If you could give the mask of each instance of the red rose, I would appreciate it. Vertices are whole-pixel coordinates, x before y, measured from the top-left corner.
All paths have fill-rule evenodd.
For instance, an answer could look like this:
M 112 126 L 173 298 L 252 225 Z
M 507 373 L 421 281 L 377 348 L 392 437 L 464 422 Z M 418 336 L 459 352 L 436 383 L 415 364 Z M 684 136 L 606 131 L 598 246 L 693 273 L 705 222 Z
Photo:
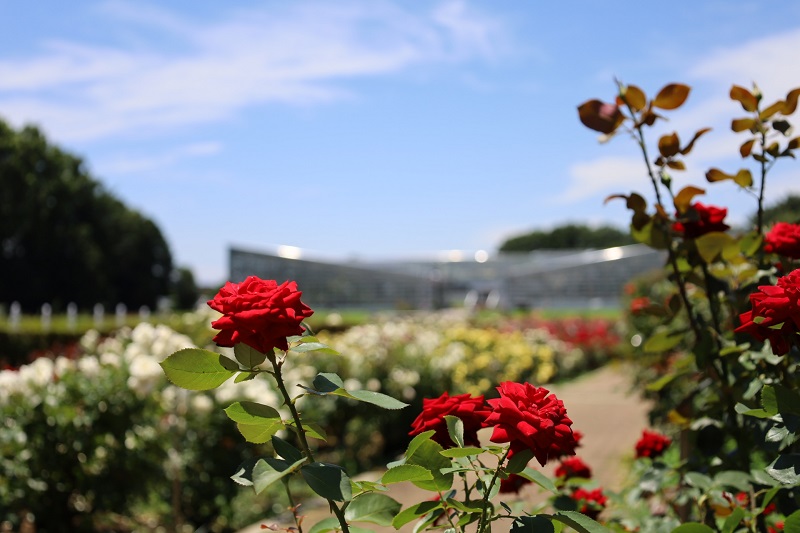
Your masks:
M 238 284 L 227 282 L 213 299 L 208 302 L 209 306 L 224 315 L 210 325 L 215 329 L 222 330 L 212 339 L 220 346 L 231 347 L 238 343 L 243 343 L 262 353 L 269 353 L 275 348 L 282 350 L 288 350 L 287 336 L 301 335 L 305 328 L 300 325 L 302 321 L 313 314 L 313 310 L 300 301 L 301 292 L 297 291 L 296 282 L 285 282 L 279 286 L 275 280 L 263 280 L 254 276 L 250 276 Z
M 501 480 L 500 485 L 499 492 L 504 494 L 513 493 L 519 493 L 522 487 L 532 482 L 528 479 L 516 474 L 510 474 L 508 478 Z
M 448 415 L 455 416 L 461 419 L 464 425 L 464 438 L 465 444 L 473 446 L 480 446 L 476 432 L 483 427 L 483 422 L 490 412 L 487 408 L 483 396 L 472 397 L 468 394 L 451 396 L 446 391 L 438 398 L 432 399 L 424 398 L 422 411 L 414 421 L 409 435 L 414 436 L 429 430 L 437 431 L 431 438 L 445 448 L 451 448 L 454 444 L 449 435 L 446 422 L 444 417 Z
M 579 511 L 593 519 L 596 519 L 600 513 L 605 507 L 607 502 L 607 497 L 603 494 L 602 489 L 598 488 L 590 491 L 582 488 L 578 488 L 570 495 L 573 500 L 577 502 Z
M 800 259 L 800 225 L 781 222 L 777 222 L 765 236 L 765 243 L 764 250 L 768 253 L 775 253 L 787 257 L 795 259 Z
M 529 448 L 543 467 L 548 460 L 568 455 L 574 455 L 577 442 L 571 429 L 572 421 L 568 418 L 563 402 L 544 388 L 538 388 L 528 383 L 503 382 L 497 389 L 500 394 L 499 398 L 487 400 L 493 410 L 486 419 L 485 426 L 494 428 L 490 441 L 497 443 L 509 442 L 512 453 Z
M 797 334 L 800 329 L 800 269 L 778 278 L 776 286 L 758 286 L 759 291 L 750 295 L 752 310 L 741 314 L 740 319 L 741 325 L 734 331 L 738 333 L 747 333 L 761 341 L 769 340 L 773 353 L 777 355 L 783 355 L 789 352 L 792 345 L 797 343 Z
M 642 313 L 650 307 L 651 303 L 650 299 L 646 296 L 643 296 L 632 299 L 630 303 L 630 310 L 632 314 L 637 315 Z
M 592 475 L 591 470 L 579 457 L 570 457 L 563 460 L 554 473 L 556 477 L 567 479 L 574 478 L 581 478 L 590 479 Z
M 701 236 L 707 233 L 716 231 L 723 232 L 730 228 L 723 221 L 727 214 L 727 209 L 696 202 L 690 206 L 681 219 L 673 224 L 673 229 L 678 232 L 683 234 L 685 238 L 693 239 Z
M 637 459 L 638 458 L 646 457 L 653 458 L 660 457 L 671 444 L 671 439 L 657 432 L 644 429 L 642 435 L 642 436 L 635 446 Z

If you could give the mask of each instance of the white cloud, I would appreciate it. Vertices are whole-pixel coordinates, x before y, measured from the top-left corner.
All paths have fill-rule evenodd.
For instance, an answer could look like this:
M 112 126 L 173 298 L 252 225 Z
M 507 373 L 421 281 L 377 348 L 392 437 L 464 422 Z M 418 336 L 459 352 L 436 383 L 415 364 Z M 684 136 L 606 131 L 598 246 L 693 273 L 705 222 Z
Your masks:
M 14 123 L 38 122 L 61 140 L 85 140 L 151 128 L 155 129 L 225 119 L 247 107 L 272 102 L 307 105 L 348 97 L 350 89 L 341 84 L 344 79 L 396 73 L 413 66 L 491 57 L 497 52 L 494 43 L 499 41 L 499 24 L 468 8 L 465 2 L 451 1 L 438 4 L 431 12 L 419 13 L 385 2 L 289 4 L 269 9 L 231 11 L 224 19 L 205 22 L 186 20 L 165 9 L 124 2 L 105 3 L 97 23 L 125 29 L 126 45 L 93 45 L 61 39 L 43 43 L 39 54 L 0 59 L 0 106 Z
M 570 181 L 569 187 L 554 200 L 560 203 L 571 203 L 600 195 L 619 194 L 628 194 L 633 190 L 647 190 L 650 186 L 644 165 L 641 158 L 614 156 L 608 156 L 589 161 L 572 164 L 569 169 Z
M 222 144 L 215 142 L 202 142 L 177 147 L 161 154 L 144 157 L 120 156 L 113 157 L 108 160 L 100 160 L 97 165 L 98 169 L 104 174 L 124 174 L 139 173 L 157 169 L 162 169 L 184 159 L 198 157 L 214 155 L 222 151 Z

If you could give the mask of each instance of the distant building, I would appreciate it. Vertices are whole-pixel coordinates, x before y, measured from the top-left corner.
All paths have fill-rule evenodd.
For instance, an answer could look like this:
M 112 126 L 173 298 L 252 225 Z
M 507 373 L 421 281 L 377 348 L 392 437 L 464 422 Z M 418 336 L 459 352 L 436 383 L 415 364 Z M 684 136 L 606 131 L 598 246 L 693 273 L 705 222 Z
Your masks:
M 492 256 L 484 252 L 476 254 L 475 259 L 463 260 L 463 254 L 452 254 L 448 259 L 348 262 L 328 262 L 295 258 L 234 248 L 230 249 L 230 281 L 239 282 L 249 275 L 280 281 L 297 280 L 305 302 L 313 308 L 324 309 L 360 308 L 365 309 L 433 309 L 446 307 L 479 306 L 495 308 L 614 307 L 618 305 L 624 284 L 637 275 L 664 267 L 665 254 L 643 245 L 630 245 L 598 250 L 557 250 L 526 253 L 505 253 Z

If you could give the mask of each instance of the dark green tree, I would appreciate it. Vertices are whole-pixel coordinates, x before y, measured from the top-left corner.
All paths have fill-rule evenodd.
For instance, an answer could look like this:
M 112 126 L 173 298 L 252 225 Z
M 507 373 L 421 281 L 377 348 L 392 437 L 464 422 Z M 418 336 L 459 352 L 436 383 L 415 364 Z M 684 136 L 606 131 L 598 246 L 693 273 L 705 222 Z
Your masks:
M 771 225 L 777 222 L 784 222 L 796 224 L 800 222 L 800 195 L 790 194 L 781 200 L 764 209 L 763 216 L 764 224 Z M 757 214 L 753 214 L 750 218 L 751 225 L 755 225 L 757 218 Z
M 178 268 L 173 271 L 172 280 L 172 297 L 174 307 L 179 310 L 193 310 L 200 296 L 200 291 L 196 284 L 193 273 L 189 268 Z
M 170 250 L 158 227 L 149 219 L 129 208 L 103 188 L 101 184 L 89 175 L 81 159 L 50 144 L 37 128 L 29 126 L 17 131 L 0 120 L 0 244 L 0 302 L 19 301 L 24 310 L 33 311 L 47 301 L 57 310 L 63 310 L 68 302 L 74 302 L 84 309 L 100 302 L 110 307 L 122 302 L 132 309 L 142 305 L 154 306 L 159 298 L 169 293 L 172 262 Z
M 580 224 L 569 223 L 555 228 L 549 231 L 538 230 L 522 235 L 510 238 L 499 247 L 499 252 L 528 252 L 536 250 L 555 249 L 599 249 L 630 244 L 634 242 L 627 231 L 623 231 L 610 226 L 603 226 L 595 228 Z

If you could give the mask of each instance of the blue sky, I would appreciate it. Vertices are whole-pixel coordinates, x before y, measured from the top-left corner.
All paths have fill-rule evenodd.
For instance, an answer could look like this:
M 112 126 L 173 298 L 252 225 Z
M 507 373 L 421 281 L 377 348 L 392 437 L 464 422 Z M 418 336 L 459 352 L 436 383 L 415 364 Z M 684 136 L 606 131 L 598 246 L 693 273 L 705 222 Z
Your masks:
M 731 85 L 759 85 L 770 102 L 800 84 L 800 3 L 783 2 L 766 10 L 760 1 L 595 2 L 393 1 L 128 1 L 0 2 L 0 117 L 14 125 L 37 124 L 53 142 L 85 159 L 92 174 L 124 202 L 157 221 L 178 264 L 191 267 L 201 283 L 225 281 L 229 245 L 273 252 L 280 246 L 295 246 L 310 258 L 344 260 L 430 256 L 444 250 L 494 251 L 506 237 L 569 222 L 626 226 L 630 216 L 622 203 L 602 204 L 607 195 L 637 191 L 652 196 L 636 146 L 623 136 L 603 145 L 578 121 L 576 107 L 589 98 L 613 99 L 615 76 L 652 94 L 668 82 L 684 82 L 693 87 L 688 103 L 650 137 L 676 130 L 685 140 L 704 125 L 715 128 L 697 143 L 686 172 L 674 176 L 677 186 L 692 183 L 707 189 L 701 201 L 730 207 L 729 219 L 738 223 L 756 208 L 751 197 L 731 183 L 705 184 L 704 173 L 711 165 L 735 172 L 742 164 L 735 151 L 744 138 L 729 132 L 730 119 L 743 113 L 727 96 Z M 769 175 L 768 199 L 800 191 L 797 164 L 787 159 Z

